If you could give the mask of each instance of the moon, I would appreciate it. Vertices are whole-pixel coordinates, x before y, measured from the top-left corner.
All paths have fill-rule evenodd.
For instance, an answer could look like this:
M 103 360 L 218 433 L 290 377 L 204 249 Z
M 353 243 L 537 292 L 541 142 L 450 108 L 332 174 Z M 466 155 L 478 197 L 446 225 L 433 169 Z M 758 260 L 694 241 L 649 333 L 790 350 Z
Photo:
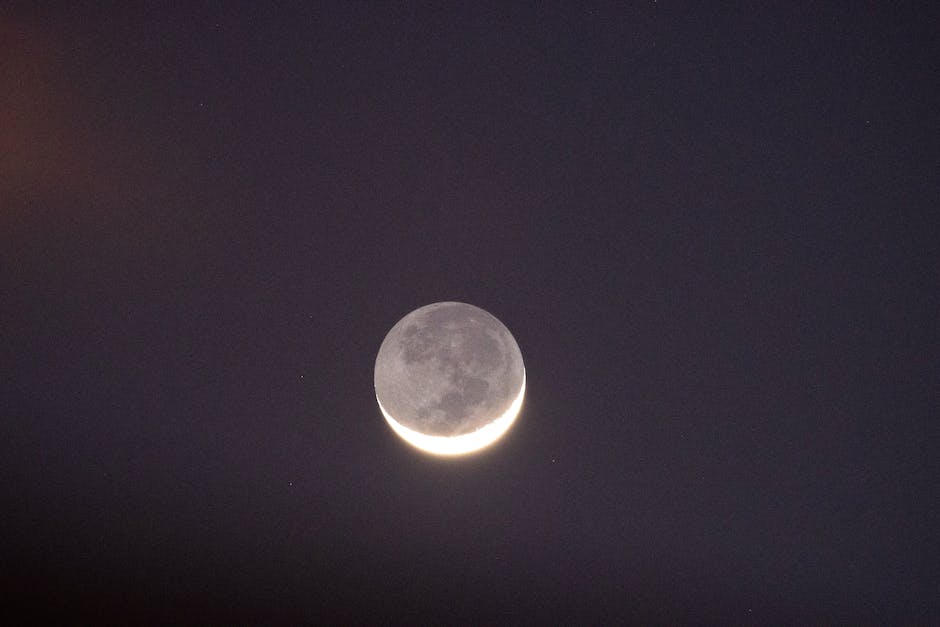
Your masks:
M 512 426 L 521 408 L 525 390 L 525 370 L 520 350 L 509 330 L 494 316 L 475 306 L 457 302 L 439 302 L 422 307 L 406 315 L 391 328 L 381 345 L 375 363 L 374 382 L 376 397 L 381 412 L 392 429 L 408 443 L 426 452 L 441 455 L 459 455 L 477 451 L 495 442 Z

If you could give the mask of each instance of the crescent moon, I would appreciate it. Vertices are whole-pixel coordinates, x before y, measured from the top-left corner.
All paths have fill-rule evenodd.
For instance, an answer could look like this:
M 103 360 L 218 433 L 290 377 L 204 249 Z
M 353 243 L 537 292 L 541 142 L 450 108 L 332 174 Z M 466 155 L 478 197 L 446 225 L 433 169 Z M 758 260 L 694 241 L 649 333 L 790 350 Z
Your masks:
M 519 348 L 508 329 L 496 318 L 484 310 L 464 303 L 442 302 L 421 307 L 402 318 L 387 334 L 376 357 L 375 374 L 375 391 L 379 409 L 393 431 L 406 442 L 426 452 L 438 455 L 460 455 L 477 451 L 493 443 L 506 433 L 518 417 L 525 394 L 526 374 Z

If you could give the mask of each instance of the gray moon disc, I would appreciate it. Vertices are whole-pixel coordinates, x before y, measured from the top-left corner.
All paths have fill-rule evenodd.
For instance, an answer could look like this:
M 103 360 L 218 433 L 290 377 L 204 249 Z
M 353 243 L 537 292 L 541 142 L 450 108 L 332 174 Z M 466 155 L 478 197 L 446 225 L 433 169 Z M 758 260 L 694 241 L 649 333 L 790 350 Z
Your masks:
M 515 410 L 508 422 L 512 422 L 520 406 L 525 380 L 525 370 L 519 347 L 507 328 L 491 314 L 475 306 L 456 302 L 439 302 L 422 307 L 408 314 L 392 327 L 382 343 L 375 362 L 374 383 L 377 400 L 386 417 L 400 435 L 405 431 L 433 440 L 456 439 L 481 430 Z

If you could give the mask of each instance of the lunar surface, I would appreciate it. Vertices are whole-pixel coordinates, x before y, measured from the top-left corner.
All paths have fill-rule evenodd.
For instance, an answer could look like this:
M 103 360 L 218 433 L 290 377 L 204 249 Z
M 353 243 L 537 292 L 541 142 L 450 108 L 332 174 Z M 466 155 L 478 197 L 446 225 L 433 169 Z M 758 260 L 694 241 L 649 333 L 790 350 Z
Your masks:
M 392 429 L 409 443 L 428 452 L 444 455 L 457 455 L 478 450 L 492 443 L 505 433 L 515 420 L 521 407 L 525 388 L 525 371 L 519 347 L 506 327 L 492 315 L 472 305 L 454 302 L 442 302 L 425 306 L 406 315 L 390 330 L 380 347 L 376 360 L 374 378 L 376 397 L 381 411 Z

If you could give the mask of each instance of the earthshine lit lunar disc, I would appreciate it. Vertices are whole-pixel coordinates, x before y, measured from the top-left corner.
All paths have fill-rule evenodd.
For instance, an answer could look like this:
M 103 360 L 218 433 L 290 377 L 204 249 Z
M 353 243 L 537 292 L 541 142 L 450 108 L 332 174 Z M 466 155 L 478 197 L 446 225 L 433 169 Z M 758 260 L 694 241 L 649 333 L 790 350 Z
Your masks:
M 464 303 L 442 302 L 419 308 L 403 318 L 389 331 L 380 348 L 376 360 L 374 379 L 377 402 L 387 422 L 398 435 L 417 448 L 439 455 L 458 455 L 479 450 L 495 442 L 511 427 L 521 409 L 525 388 L 525 371 L 520 350 L 507 328 L 497 319 L 482 309 Z

